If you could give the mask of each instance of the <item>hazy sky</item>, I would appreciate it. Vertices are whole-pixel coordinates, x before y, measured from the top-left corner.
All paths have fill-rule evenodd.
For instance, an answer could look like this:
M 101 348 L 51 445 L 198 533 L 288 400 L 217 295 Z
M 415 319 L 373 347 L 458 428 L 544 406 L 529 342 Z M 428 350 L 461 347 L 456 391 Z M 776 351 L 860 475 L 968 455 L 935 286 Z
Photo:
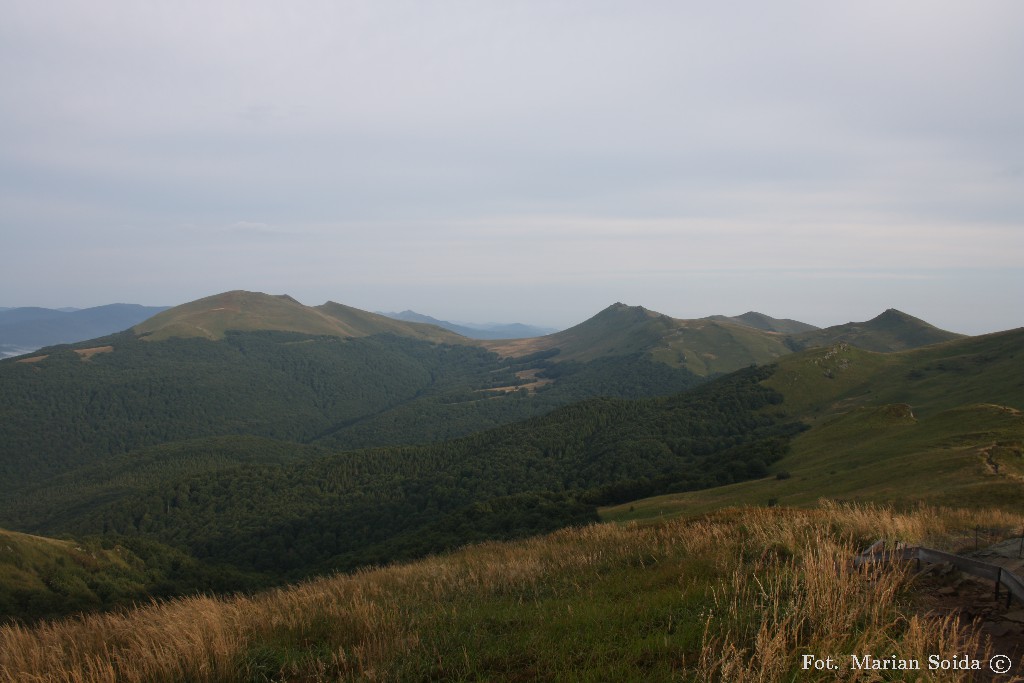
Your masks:
M 414 310 L 453 320 L 574 324 L 618 300 L 683 318 L 754 310 L 822 325 L 867 319 L 892 306 L 955 331 L 973 333 L 1024 326 L 1024 3 L 1017 0 L 805 2 L 529 2 L 83 1 L 0 1 L 0 305 L 87 306 L 120 301 L 167 306 L 233 288 L 290 294 L 310 305 L 331 299 L 369 310 Z

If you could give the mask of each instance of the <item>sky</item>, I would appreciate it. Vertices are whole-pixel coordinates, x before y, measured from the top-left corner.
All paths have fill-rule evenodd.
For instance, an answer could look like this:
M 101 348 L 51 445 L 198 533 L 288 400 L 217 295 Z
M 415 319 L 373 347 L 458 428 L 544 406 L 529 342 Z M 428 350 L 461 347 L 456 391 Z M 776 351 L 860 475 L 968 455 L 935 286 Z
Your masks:
M 332 300 L 368 310 L 414 310 L 447 320 L 521 322 L 566 328 L 619 300 L 681 318 L 755 311 L 824 326 L 869 318 L 894 307 L 947 329 L 973 334 L 1024 326 L 1024 4 L 1017 0 L 797 1 L 448 1 L 46 1 L 0 1 L 0 306 L 89 306 L 118 302 L 169 306 L 231 289 L 286 293 L 311 306 Z

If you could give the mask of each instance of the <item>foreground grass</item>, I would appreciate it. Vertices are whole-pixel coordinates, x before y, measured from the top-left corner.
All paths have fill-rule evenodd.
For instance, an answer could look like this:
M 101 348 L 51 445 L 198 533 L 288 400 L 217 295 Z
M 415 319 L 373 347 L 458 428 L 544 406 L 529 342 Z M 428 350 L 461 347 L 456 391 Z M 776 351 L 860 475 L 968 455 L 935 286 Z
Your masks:
M 879 537 L 940 545 L 944 534 L 971 524 L 1018 526 L 1023 518 L 1005 513 L 926 509 L 905 513 L 867 507 L 826 506 L 813 510 L 755 509 L 725 511 L 699 520 L 676 520 L 654 525 L 596 525 L 515 543 L 488 543 L 420 562 L 323 579 L 253 597 L 217 598 L 197 597 L 150 605 L 117 614 L 94 615 L 27 627 L 0 628 L 0 681 L 138 681 L 529 680 L 786 680 L 810 677 L 798 667 L 803 653 L 845 657 L 852 653 L 921 658 L 932 652 L 953 654 L 978 649 L 979 643 L 956 622 L 911 616 L 905 606 L 908 578 L 897 570 L 870 577 L 849 569 L 852 552 Z

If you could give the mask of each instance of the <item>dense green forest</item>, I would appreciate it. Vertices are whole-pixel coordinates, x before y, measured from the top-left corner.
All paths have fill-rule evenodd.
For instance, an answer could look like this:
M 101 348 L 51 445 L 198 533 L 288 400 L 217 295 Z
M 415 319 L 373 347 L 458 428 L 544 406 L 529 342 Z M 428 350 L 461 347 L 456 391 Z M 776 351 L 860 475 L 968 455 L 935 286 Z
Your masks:
M 477 347 L 442 345 L 390 335 L 348 339 L 281 332 L 228 333 L 221 343 L 200 339 L 171 339 L 154 344 L 124 333 L 83 344 L 41 350 L 37 362 L 0 361 L 0 490 L 12 492 L 97 462 L 156 445 L 209 436 L 249 435 L 300 443 L 320 443 L 335 449 L 419 443 L 448 439 L 548 412 L 553 408 L 592 396 L 630 397 L 668 395 L 696 385 L 702 380 L 684 370 L 665 368 L 640 355 L 561 368 L 559 378 L 534 392 L 506 390 L 528 382 L 516 376 L 521 370 L 552 371 L 551 352 L 510 361 Z M 75 350 L 109 345 L 113 350 L 83 358 Z
M 264 439 L 231 437 L 180 446 L 182 452 L 205 453 L 210 461 L 220 458 L 221 465 L 178 469 L 161 465 L 161 457 L 177 462 L 170 447 L 149 450 L 118 480 L 102 469 L 35 493 L 15 505 L 21 527 L 44 533 L 140 535 L 185 549 L 198 558 L 247 570 L 292 577 L 329 569 L 343 569 L 435 551 L 480 538 L 519 536 L 594 519 L 595 506 L 664 492 L 688 490 L 766 475 L 768 466 L 782 455 L 795 428 L 762 409 L 780 401 L 780 395 L 758 384 L 771 369 L 752 368 L 676 396 L 656 399 L 593 399 L 554 410 L 550 414 L 446 442 L 324 454 L 309 445 L 301 455 L 287 454 L 287 445 Z M 247 464 L 232 464 L 231 451 L 255 450 Z
M 781 395 L 760 384 L 773 370 L 756 366 L 710 382 L 638 355 L 556 363 L 557 349 L 510 361 L 480 348 L 437 344 L 388 335 L 351 339 L 278 332 L 228 333 L 222 342 L 179 338 L 151 344 L 124 333 L 83 345 L 47 348 L 34 363 L 0 362 L 0 487 L 5 497 L 0 526 L 111 547 L 137 558 L 129 568 L 88 578 L 72 565 L 48 571 L 47 589 L 0 594 L 0 611 L 24 618 L 68 610 L 107 607 L 146 596 L 202 591 L 249 590 L 310 575 L 411 558 L 484 539 L 514 538 L 595 521 L 597 505 L 764 476 L 798 428 L 780 418 Z M 112 350 L 81 357 L 83 347 L 110 346 Z

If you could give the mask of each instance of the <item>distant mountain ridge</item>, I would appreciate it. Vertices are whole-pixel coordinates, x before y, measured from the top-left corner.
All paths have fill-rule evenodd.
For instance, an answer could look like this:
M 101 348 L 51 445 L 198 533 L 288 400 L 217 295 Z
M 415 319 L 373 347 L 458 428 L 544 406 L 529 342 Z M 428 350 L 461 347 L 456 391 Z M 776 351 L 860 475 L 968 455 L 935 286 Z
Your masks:
M 271 330 L 343 337 L 360 337 L 389 333 L 427 341 L 465 344 L 467 339 L 441 327 L 419 323 L 400 321 L 330 301 L 315 307 L 306 306 L 289 296 L 235 290 L 204 298 L 174 307 L 136 325 L 133 329 L 139 335 L 153 341 L 176 337 L 182 338 L 199 337 L 214 340 L 221 339 L 228 330 L 243 331 Z
M 123 332 L 0 362 L 0 527 L 50 534 L 118 533 L 171 545 L 239 572 L 265 572 L 280 579 L 386 562 L 470 542 L 591 521 L 590 506 L 730 484 L 751 491 L 748 504 L 792 504 L 820 494 L 896 496 L 923 471 L 933 485 L 927 495 L 1020 502 L 1024 468 L 1021 459 L 1021 330 L 964 339 L 892 308 L 866 322 L 793 332 L 800 325 L 756 313 L 685 320 L 619 302 L 570 329 L 536 338 L 479 342 L 430 324 L 396 320 L 333 302 L 310 308 L 287 296 L 233 291 L 170 308 Z M 35 571 L 49 591 L 63 554 Z M 637 514 L 661 515 L 661 503 L 637 502 Z M 39 546 L 26 541 L 18 552 L 33 553 Z
M 683 367 L 701 377 L 731 371 L 748 365 L 768 363 L 791 352 L 783 336 L 739 324 L 706 318 L 693 320 L 676 319 L 640 306 L 631 306 L 618 302 L 582 323 L 557 333 L 539 338 L 492 342 L 483 342 L 486 347 L 502 355 L 516 356 L 559 349 L 556 360 L 588 361 L 604 356 L 618 356 L 640 353 L 650 354 L 653 359 L 673 367 Z
M 880 352 L 900 351 L 961 338 L 965 336 L 943 330 L 892 308 L 868 322 L 839 325 L 822 329 L 794 320 L 778 319 L 756 312 L 749 312 L 734 318 L 719 315 L 695 319 L 677 319 L 642 307 L 616 303 L 578 325 L 545 337 L 484 342 L 484 346 L 500 354 L 514 357 L 559 349 L 556 359 L 589 360 L 603 356 L 617 356 L 635 353 L 648 353 L 656 360 L 674 367 L 683 367 L 701 376 L 733 371 L 746 365 L 770 363 L 795 351 L 827 345 L 842 341 L 857 347 Z
M 800 333 L 820 329 L 816 326 L 790 319 L 776 319 L 761 313 L 750 311 L 739 316 L 731 317 L 719 315 L 711 316 L 709 319 L 740 324 L 766 331 L 789 334 Z
M 839 342 L 845 342 L 862 349 L 880 352 L 890 352 L 906 350 L 943 342 L 964 338 L 964 335 L 940 329 L 922 320 L 895 309 L 888 309 L 881 314 L 866 322 L 853 322 L 793 335 L 793 339 L 803 348 L 826 346 Z
M 822 328 L 789 319 L 778 319 L 753 311 L 735 317 L 721 316 L 680 320 L 646 308 L 617 302 L 576 326 L 548 335 L 516 338 L 504 336 L 510 327 L 504 327 L 501 338 L 481 338 L 477 331 L 465 328 L 410 311 L 394 314 L 373 313 L 334 302 L 308 307 L 286 295 L 274 295 L 236 290 L 201 299 L 169 309 L 135 326 L 134 332 L 152 341 L 173 337 L 221 339 L 226 331 L 272 330 L 336 336 L 341 338 L 391 334 L 437 343 L 481 346 L 502 356 L 518 358 L 537 353 L 549 354 L 554 362 L 573 361 L 580 362 L 642 354 L 671 367 L 682 368 L 703 377 L 729 372 L 748 365 L 770 363 L 793 352 L 843 341 L 863 349 L 886 352 L 898 351 L 960 338 L 959 334 L 946 331 L 892 308 L 872 320 Z
M 554 354 L 552 360 L 588 362 L 599 358 L 646 354 L 656 361 L 704 376 L 731 371 L 747 365 L 768 363 L 799 350 L 843 342 L 868 350 L 884 352 L 901 351 L 964 337 L 891 308 L 871 320 L 821 328 L 791 319 L 778 319 L 753 310 L 738 316 L 718 315 L 695 319 L 678 319 L 638 306 L 616 303 L 576 326 L 549 334 L 535 335 L 544 328 L 519 324 L 496 325 L 483 329 L 444 321 L 408 310 L 400 313 L 373 313 L 332 301 L 309 307 L 288 296 L 233 290 L 169 308 L 119 304 L 67 312 L 31 307 L 0 310 L 0 354 L 15 355 L 49 345 L 82 341 L 129 328 L 148 341 L 195 337 L 218 340 L 228 331 L 273 330 L 349 338 L 388 334 L 437 343 L 480 346 L 510 358 L 541 352 Z
M 470 339 L 514 339 L 547 335 L 556 332 L 556 328 L 551 328 L 515 323 L 506 324 L 494 323 L 483 324 L 457 323 L 438 319 L 410 310 L 399 312 L 378 312 L 378 314 L 391 318 L 408 322 L 415 322 L 435 325 L 450 330 Z
M 0 356 L 22 354 L 47 346 L 66 343 L 73 343 L 110 334 L 129 328 L 168 308 L 118 303 L 84 309 L 53 309 L 34 307 L 0 308 Z

